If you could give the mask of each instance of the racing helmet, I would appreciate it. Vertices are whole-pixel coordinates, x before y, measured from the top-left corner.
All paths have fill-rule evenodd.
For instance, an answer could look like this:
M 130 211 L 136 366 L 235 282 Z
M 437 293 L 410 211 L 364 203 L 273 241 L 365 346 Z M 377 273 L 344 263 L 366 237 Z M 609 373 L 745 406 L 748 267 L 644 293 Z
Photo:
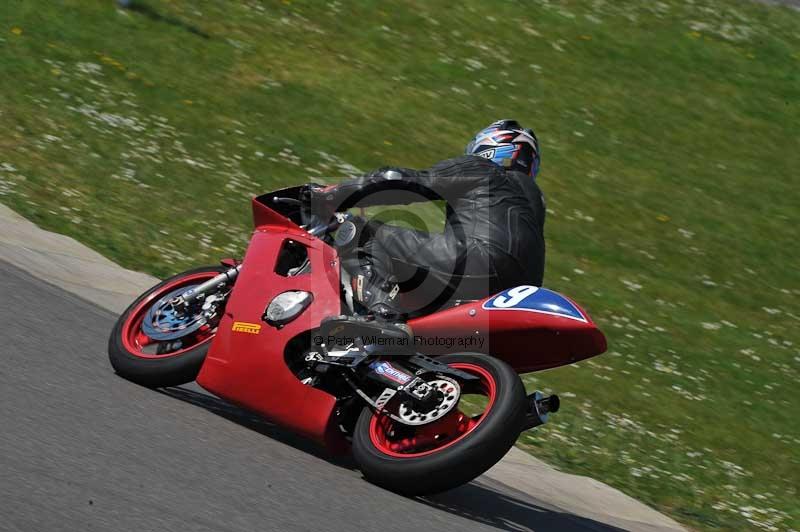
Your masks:
M 521 171 L 535 178 L 538 174 L 540 162 L 540 153 L 538 140 L 533 130 L 528 128 L 524 128 L 514 119 L 503 119 L 495 122 L 478 132 L 466 147 L 465 153 L 486 158 L 505 168 Z

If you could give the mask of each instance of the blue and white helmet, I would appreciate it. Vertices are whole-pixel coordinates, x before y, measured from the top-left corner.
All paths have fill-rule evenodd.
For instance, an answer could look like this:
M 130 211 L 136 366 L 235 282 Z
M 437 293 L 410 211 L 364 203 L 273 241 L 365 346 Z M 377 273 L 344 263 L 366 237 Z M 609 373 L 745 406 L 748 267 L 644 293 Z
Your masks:
M 471 142 L 467 145 L 465 153 L 486 158 L 505 168 L 521 171 L 535 178 L 538 174 L 540 161 L 540 153 L 538 140 L 533 130 L 528 128 L 523 128 L 516 120 L 505 119 L 496 121 L 477 133 Z

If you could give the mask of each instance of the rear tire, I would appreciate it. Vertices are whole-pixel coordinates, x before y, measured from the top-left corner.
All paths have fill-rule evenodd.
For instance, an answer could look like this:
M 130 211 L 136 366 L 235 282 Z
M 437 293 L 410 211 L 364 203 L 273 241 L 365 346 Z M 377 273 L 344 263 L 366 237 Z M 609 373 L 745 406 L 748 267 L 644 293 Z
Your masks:
M 132 326 L 131 321 L 136 319 L 136 315 L 141 313 L 142 303 L 147 300 L 154 302 L 177 286 L 186 278 L 199 278 L 187 285 L 196 284 L 227 270 L 225 266 L 212 266 L 192 269 L 176 275 L 161 282 L 147 291 L 134 301 L 118 319 L 110 335 L 108 347 L 109 360 L 117 374 L 126 379 L 148 387 L 164 387 L 181 385 L 195 380 L 198 374 L 210 346 L 210 337 L 190 348 L 182 350 L 176 354 L 146 357 L 127 347 L 124 337 L 128 332 L 127 328 Z
M 458 363 L 476 366 L 488 372 L 494 380 L 495 396 L 493 404 L 484 414 L 477 426 L 458 439 L 440 449 L 430 450 L 407 457 L 399 455 L 383 448 L 374 435 L 373 410 L 364 407 L 355 427 L 352 445 L 354 457 L 367 480 L 392 491 L 411 496 L 432 494 L 454 488 L 470 481 L 490 468 L 506 454 L 516 441 L 523 427 L 526 409 L 526 397 L 524 387 L 518 375 L 505 362 L 487 355 L 469 354 L 456 354 L 437 357 L 438 362 L 450 364 Z

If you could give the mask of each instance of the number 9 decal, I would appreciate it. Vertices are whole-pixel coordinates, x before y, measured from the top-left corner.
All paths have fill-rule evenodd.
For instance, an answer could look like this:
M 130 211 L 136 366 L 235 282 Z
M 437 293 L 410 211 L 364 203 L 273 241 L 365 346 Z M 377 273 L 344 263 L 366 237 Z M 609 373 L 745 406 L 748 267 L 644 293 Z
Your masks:
M 510 308 L 516 306 L 529 296 L 537 292 L 539 288 L 535 286 L 528 286 L 522 285 L 508 290 L 505 295 L 496 296 L 492 303 L 493 306 L 499 308 Z
M 557 293 L 547 289 L 529 285 L 523 285 L 506 290 L 484 302 L 482 308 L 486 310 L 503 310 L 533 312 L 572 319 L 586 323 L 588 319 L 584 314 L 572 301 Z

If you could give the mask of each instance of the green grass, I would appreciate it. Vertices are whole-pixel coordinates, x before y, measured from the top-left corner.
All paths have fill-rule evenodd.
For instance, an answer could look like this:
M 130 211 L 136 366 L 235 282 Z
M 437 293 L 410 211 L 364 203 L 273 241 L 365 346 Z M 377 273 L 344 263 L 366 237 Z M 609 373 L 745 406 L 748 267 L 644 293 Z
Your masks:
M 42 226 L 75 237 L 127 267 L 162 276 L 242 251 L 250 228 L 248 197 L 265 190 L 389 164 L 421 167 L 461 151 L 470 134 L 493 119 L 511 116 L 535 127 L 544 147 L 541 185 L 548 197 L 546 284 L 581 301 L 609 335 L 609 354 L 582 364 L 528 376 L 526 385 L 562 393 L 564 408 L 549 425 L 521 439 L 520 445 L 565 471 L 592 475 L 698 529 L 800 529 L 800 422 L 800 374 L 798 212 L 800 205 L 800 12 L 734 0 L 463 2 L 148 1 L 160 18 L 115 10 L 112 2 L 4 0 L 0 14 L 0 200 Z

